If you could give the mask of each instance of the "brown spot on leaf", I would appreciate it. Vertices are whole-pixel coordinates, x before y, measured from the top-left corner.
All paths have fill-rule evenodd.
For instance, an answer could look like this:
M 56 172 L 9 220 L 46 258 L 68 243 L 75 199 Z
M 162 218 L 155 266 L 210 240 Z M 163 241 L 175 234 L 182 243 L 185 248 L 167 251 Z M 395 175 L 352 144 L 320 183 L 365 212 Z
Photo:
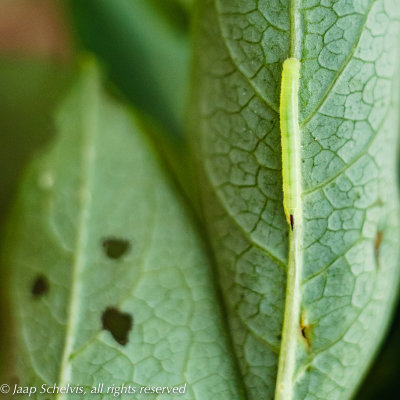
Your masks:
M 379 231 L 378 231 L 375 237 L 374 247 L 375 257 L 376 263 L 378 267 L 379 265 L 379 260 L 380 248 L 382 243 L 383 237 L 383 232 Z
M 310 349 L 311 345 L 311 335 L 312 325 L 311 325 L 306 322 L 306 319 L 304 313 L 302 313 L 300 321 L 300 331 L 305 343 L 307 347 L 307 349 Z
M 293 214 L 290 214 L 290 221 L 291 229 L 293 232 L 294 226 L 294 218 Z
M 32 286 L 31 291 L 32 295 L 36 298 L 39 298 L 47 294 L 49 290 L 49 285 L 47 280 L 45 276 L 41 275 L 40 275 L 38 276 L 37 276 Z

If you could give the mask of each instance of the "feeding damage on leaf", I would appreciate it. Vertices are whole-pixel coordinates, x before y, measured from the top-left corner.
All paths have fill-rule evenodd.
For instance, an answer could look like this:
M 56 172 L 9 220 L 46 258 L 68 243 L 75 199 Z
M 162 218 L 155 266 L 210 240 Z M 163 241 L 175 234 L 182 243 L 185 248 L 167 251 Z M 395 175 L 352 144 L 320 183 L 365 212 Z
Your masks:
M 374 245 L 374 251 L 376 263 L 377 267 L 379 267 L 379 260 L 380 250 L 383 238 L 383 232 L 381 231 L 377 231 L 375 238 Z
M 130 249 L 131 245 L 129 241 L 124 239 L 116 238 L 107 238 L 102 241 L 102 245 L 107 256 L 108 257 L 112 259 L 119 259 L 125 255 Z
M 121 345 L 125 345 L 128 343 L 129 333 L 131 331 L 133 324 L 133 319 L 130 314 L 121 312 L 117 308 L 113 307 L 108 307 L 103 313 L 101 317 L 103 329 L 109 331 L 112 335 L 116 342 Z
M 49 290 L 49 286 L 48 281 L 46 277 L 42 275 L 39 275 L 35 280 L 32 286 L 31 291 L 32 295 L 36 298 L 39 298 L 47 294 Z
M 306 318 L 304 313 L 301 314 L 300 325 L 300 331 L 301 335 L 303 338 L 307 348 L 309 350 L 311 346 L 311 332 L 312 326 L 306 322 Z

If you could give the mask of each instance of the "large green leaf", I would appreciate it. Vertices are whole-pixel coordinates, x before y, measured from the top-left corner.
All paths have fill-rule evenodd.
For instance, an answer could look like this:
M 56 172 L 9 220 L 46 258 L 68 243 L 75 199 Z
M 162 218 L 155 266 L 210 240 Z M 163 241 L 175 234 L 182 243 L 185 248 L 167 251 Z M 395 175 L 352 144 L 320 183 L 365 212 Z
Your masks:
M 399 223 L 397 180 L 397 82 L 394 78 L 398 56 L 399 7 L 394 1 L 256 0 L 209 0 L 201 2 L 198 24 L 196 92 L 194 97 L 199 117 L 195 148 L 199 159 L 205 212 L 210 226 L 209 230 L 219 267 L 221 283 L 228 311 L 230 328 L 248 399 L 304 399 L 343 400 L 351 397 L 365 372 L 384 334 L 398 283 L 398 261 Z M 281 72 L 283 61 L 289 57 L 297 57 L 301 64 L 299 93 L 301 142 L 295 150 L 301 158 L 302 191 L 300 199 L 303 222 L 297 228 L 298 236 L 291 234 L 283 211 L 281 137 L 279 121 Z M 295 239 L 301 248 L 294 263 L 288 263 L 288 249 Z
M 151 145 L 141 131 L 135 118 L 121 105 L 101 92 L 97 73 L 89 63 L 84 73 L 61 108 L 57 120 L 58 136 L 50 148 L 31 165 L 24 180 L 7 234 L 3 257 L 7 286 L 11 304 L 12 321 L 7 321 L 15 333 L 14 353 L 15 365 L 11 365 L 12 358 L 3 360 L 22 386 L 36 386 L 39 393 L 41 385 L 81 385 L 89 394 L 92 385 L 104 383 L 104 393 L 96 398 L 111 399 L 114 395 L 106 393 L 107 387 L 126 385 L 137 386 L 177 386 L 187 384 L 185 399 L 209 399 L 211 394 L 219 399 L 240 399 L 241 390 L 217 298 L 209 263 L 189 212 L 162 169 Z M 168 398 L 161 395 L 136 396 L 129 394 L 119 398 Z M 45 398 L 83 398 L 78 395 L 47 395 Z M 32 398 L 44 398 L 36 393 Z

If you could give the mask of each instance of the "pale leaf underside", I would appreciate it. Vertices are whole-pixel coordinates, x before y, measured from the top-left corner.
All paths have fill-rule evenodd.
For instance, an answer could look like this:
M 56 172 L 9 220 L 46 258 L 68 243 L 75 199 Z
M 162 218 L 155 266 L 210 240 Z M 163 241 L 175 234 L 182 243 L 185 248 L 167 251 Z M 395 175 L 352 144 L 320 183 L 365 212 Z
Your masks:
M 289 238 L 282 203 L 282 162 L 280 146 L 279 105 L 280 77 L 284 60 L 293 55 L 301 61 L 299 100 L 301 141 L 302 186 L 301 203 L 303 218 L 301 255 L 303 263 L 297 305 L 299 312 L 294 343 L 295 361 L 287 399 L 332 400 L 349 398 L 357 387 L 384 333 L 398 281 L 398 200 L 396 171 L 397 127 L 397 89 L 396 80 L 399 9 L 394 1 L 337 1 L 209 0 L 202 3 L 199 19 L 198 46 L 198 101 L 202 122 L 197 149 L 204 174 L 204 203 L 217 260 L 235 348 L 248 399 L 274 399 L 278 367 L 292 359 L 281 348 L 283 316 L 288 294 L 285 290 Z
M 20 385 L 38 387 L 38 393 L 29 398 L 45 398 L 39 392 L 42 384 L 63 387 L 81 385 L 91 398 L 114 399 L 107 387 L 173 386 L 180 387 L 186 383 L 186 398 L 196 400 L 215 398 L 228 400 L 241 397 L 240 380 L 236 378 L 236 372 L 205 251 L 195 230 L 191 216 L 163 170 L 137 120 L 120 104 L 102 93 L 96 71 L 88 67 L 59 111 L 57 122 L 58 135 L 56 140 L 30 168 L 22 186 L 8 234 L 4 261 L 10 273 L 9 291 L 12 301 L 16 339 L 13 344 L 16 358 L 15 373 Z M 117 397 L 123 399 L 154 399 L 171 398 L 168 394 L 149 394 L 135 395 L 131 393 Z M 58 394 L 44 396 L 53 399 L 82 399 L 82 395 Z M 91 388 L 104 383 L 104 394 L 90 395 Z M 10 372 L 13 367 L 10 360 L 2 360 L 8 363 Z

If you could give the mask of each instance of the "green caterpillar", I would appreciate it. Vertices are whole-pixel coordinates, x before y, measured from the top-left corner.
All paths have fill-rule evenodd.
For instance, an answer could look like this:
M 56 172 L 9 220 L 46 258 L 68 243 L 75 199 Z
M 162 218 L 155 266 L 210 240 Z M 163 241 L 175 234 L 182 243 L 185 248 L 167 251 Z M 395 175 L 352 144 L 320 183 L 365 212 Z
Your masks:
M 299 222 L 300 210 L 299 212 L 301 189 L 300 134 L 298 106 L 298 97 L 300 73 L 300 61 L 295 58 L 287 58 L 283 64 L 280 104 L 280 119 L 281 135 L 282 157 L 283 197 L 283 201 L 284 209 L 287 221 L 293 230 L 295 222 Z

